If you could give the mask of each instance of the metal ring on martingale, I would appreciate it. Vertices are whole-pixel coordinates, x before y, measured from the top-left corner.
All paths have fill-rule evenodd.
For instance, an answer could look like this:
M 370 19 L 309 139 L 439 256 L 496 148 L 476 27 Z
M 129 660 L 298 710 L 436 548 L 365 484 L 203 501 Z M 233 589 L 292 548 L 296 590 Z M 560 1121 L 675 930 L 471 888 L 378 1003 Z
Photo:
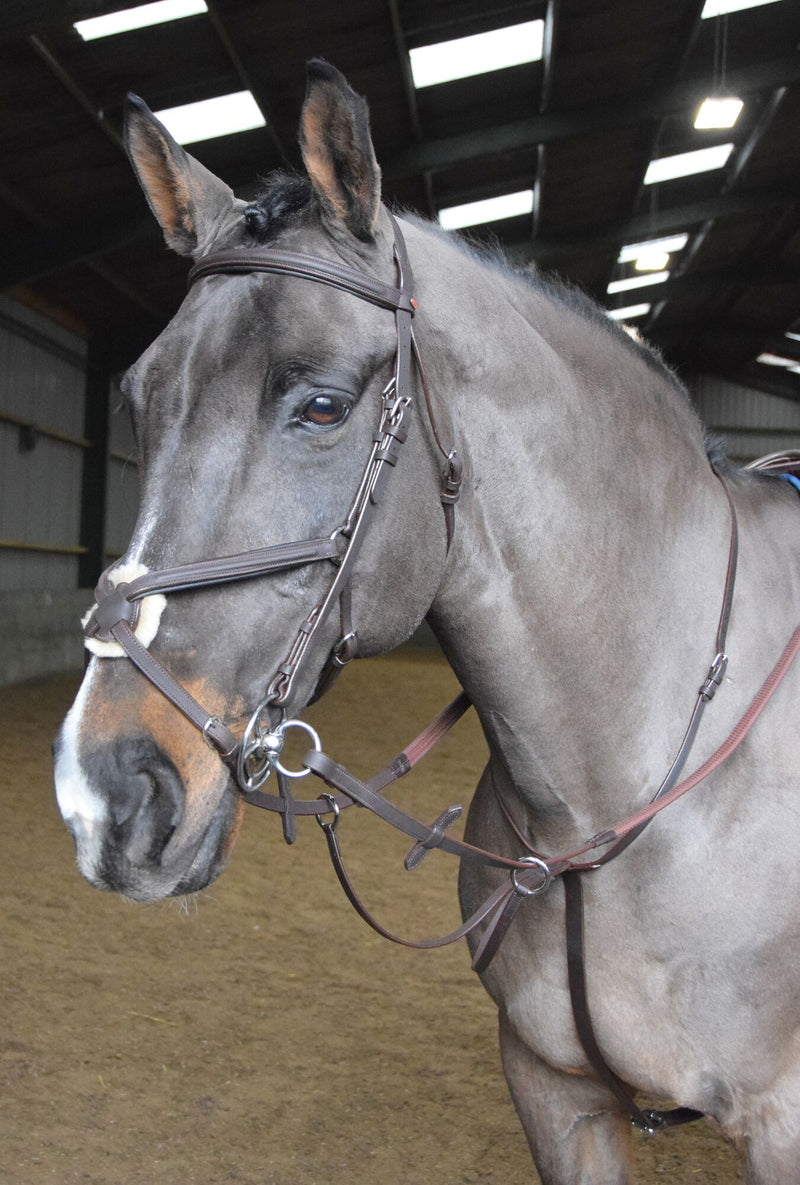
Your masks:
M 512 870 L 511 878 L 514 890 L 519 896 L 526 897 L 539 895 L 548 889 L 552 881 L 552 873 L 546 862 L 535 856 L 527 855 L 519 858 L 521 862 L 539 868 L 544 874 L 544 881 L 538 886 L 533 888 L 520 884 L 517 879 L 517 869 Z
M 290 728 L 294 727 L 302 729 L 310 736 L 314 748 L 318 753 L 322 750 L 321 741 L 315 729 L 304 721 L 297 719 L 292 719 L 281 722 L 274 731 L 283 741 L 286 731 Z M 295 779 L 304 778 L 310 774 L 311 770 L 307 767 L 298 771 L 292 771 L 283 766 L 278 758 L 278 751 L 270 755 L 269 759 L 275 768 L 286 777 Z

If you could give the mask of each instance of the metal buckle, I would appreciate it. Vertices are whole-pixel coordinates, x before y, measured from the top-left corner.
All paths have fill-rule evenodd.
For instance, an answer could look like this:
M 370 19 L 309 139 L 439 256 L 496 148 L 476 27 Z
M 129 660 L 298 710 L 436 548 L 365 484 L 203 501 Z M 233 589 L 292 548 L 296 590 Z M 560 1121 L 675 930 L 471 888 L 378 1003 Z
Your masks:
M 708 702 L 713 698 L 717 690 L 721 685 L 728 663 L 728 656 L 724 653 L 720 652 L 715 657 L 709 670 L 705 681 L 700 689 L 699 694 L 704 701 Z
M 518 869 L 512 869 L 511 878 L 515 893 L 522 897 L 529 897 L 538 895 L 548 890 L 552 881 L 552 874 L 548 865 L 540 858 L 530 855 L 519 857 L 520 862 L 539 868 L 544 873 L 544 881 L 538 886 L 533 888 L 519 883 L 517 879 Z
M 219 753 L 219 748 L 214 742 L 209 733 L 210 728 L 215 725 L 224 725 L 219 716 L 213 715 L 208 718 L 202 728 L 202 736 L 205 742 L 215 753 Z

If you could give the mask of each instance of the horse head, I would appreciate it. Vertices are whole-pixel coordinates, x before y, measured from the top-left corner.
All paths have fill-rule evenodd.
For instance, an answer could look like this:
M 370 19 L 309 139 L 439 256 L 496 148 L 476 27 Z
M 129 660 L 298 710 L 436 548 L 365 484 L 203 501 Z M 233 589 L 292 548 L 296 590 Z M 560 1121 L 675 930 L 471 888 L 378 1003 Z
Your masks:
M 106 591 L 147 579 L 149 573 L 275 545 L 352 533 L 352 513 L 397 368 L 398 333 L 392 312 L 354 292 L 283 273 L 214 271 L 197 279 L 170 324 L 124 377 L 123 391 L 135 425 L 142 507 L 128 552 L 103 578 Z M 115 638 L 94 627 L 86 643 L 92 655 L 86 676 L 57 742 L 56 785 L 60 808 L 76 840 L 79 868 L 91 883 L 145 901 L 202 888 L 218 875 L 232 846 L 244 807 L 234 776 L 192 724 L 127 659 Z M 268 248 L 393 285 L 398 283 L 393 224 L 380 199 L 380 175 L 370 137 L 366 105 L 326 62 L 313 62 L 299 133 L 306 176 L 273 175 L 258 201 L 247 204 L 180 147 L 139 98 L 129 97 L 125 139 L 131 162 L 169 247 L 198 261 Z M 240 734 L 313 609 L 322 602 L 342 556 L 339 552 L 319 562 L 295 565 L 251 580 L 142 596 L 129 624 L 152 659 L 235 735 Z M 349 574 L 347 612 L 360 656 L 385 651 L 407 638 L 427 613 L 442 575 L 448 542 L 439 502 L 440 467 L 430 429 L 417 412 L 401 463 L 387 487 Z M 338 606 L 315 626 L 303 662 L 273 701 L 291 715 L 311 700 L 342 628 Z

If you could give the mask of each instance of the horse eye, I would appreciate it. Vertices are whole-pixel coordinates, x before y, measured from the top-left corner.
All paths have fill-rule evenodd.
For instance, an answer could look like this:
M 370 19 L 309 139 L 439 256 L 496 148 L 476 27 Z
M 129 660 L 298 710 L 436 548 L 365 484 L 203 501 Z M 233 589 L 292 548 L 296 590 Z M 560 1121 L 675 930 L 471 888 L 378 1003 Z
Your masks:
M 316 395 L 308 401 L 298 417 L 300 422 L 318 427 L 330 427 L 343 423 L 350 411 L 349 404 L 341 397 L 328 393 Z

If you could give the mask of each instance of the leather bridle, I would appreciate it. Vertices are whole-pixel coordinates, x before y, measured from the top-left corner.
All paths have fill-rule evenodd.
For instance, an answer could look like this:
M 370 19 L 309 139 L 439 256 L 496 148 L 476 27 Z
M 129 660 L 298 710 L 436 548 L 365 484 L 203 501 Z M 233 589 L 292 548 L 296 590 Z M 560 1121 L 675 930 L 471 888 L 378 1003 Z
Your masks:
M 295 277 L 332 286 L 395 314 L 396 340 L 394 372 L 382 393 L 380 419 L 362 475 L 345 521 L 327 537 L 274 545 L 224 557 L 148 572 L 126 583 L 113 583 L 114 565 L 102 575 L 96 590 L 96 605 L 84 628 L 87 639 L 116 642 L 139 670 L 202 734 L 232 769 L 242 791 L 255 791 L 272 771 L 271 752 L 265 738 L 274 736 L 275 715 L 288 703 L 309 648 L 338 603 L 341 631 L 316 686 L 314 698 L 318 698 L 357 652 L 357 636 L 351 617 L 351 581 L 356 558 L 408 434 L 408 410 L 412 400 L 412 364 L 416 362 L 435 445 L 445 459 L 440 497 L 444 512 L 448 551 L 453 538 L 455 507 L 461 487 L 461 463 L 455 449 L 444 445 L 411 325 L 415 309 L 412 271 L 402 233 L 394 217 L 387 212 L 394 234 L 394 258 L 399 280 L 395 287 L 338 261 L 266 247 L 214 253 L 200 260 L 189 272 L 189 287 L 209 276 L 265 272 Z M 217 716 L 206 711 L 135 636 L 140 601 L 148 595 L 181 592 L 280 572 L 322 561 L 331 561 L 337 570 L 325 595 L 302 622 L 288 652 L 271 679 L 263 699 L 251 718 L 241 742 Z
M 454 449 L 443 442 L 411 326 L 415 306 L 411 268 L 400 228 L 390 213 L 399 283 L 394 287 L 337 261 L 264 247 L 215 253 L 198 261 L 189 274 L 190 285 L 210 276 L 270 272 L 330 285 L 394 313 L 397 339 L 394 374 L 383 389 L 379 425 L 346 520 L 327 537 L 273 545 L 225 557 L 148 572 L 127 583 L 113 584 L 113 567 L 102 575 L 96 591 L 97 603 L 84 628 L 88 639 L 117 642 L 141 673 L 200 731 L 228 766 L 249 803 L 280 813 L 286 842 L 294 841 L 296 815 L 314 815 L 322 827 L 339 881 L 360 916 L 381 935 L 406 946 L 432 948 L 455 942 L 486 922 L 472 962 L 478 972 L 487 969 L 520 905 L 563 877 L 566 901 L 567 958 L 571 999 L 578 1034 L 591 1065 L 628 1113 L 634 1125 L 648 1131 L 701 1117 L 699 1112 L 684 1107 L 664 1112 L 639 1109 L 630 1092 L 607 1065 L 594 1036 L 586 994 L 583 942 L 583 907 L 580 875 L 599 869 L 622 852 L 664 808 L 696 786 L 734 752 L 765 707 L 800 652 L 800 625 L 794 632 L 772 672 L 725 742 L 696 772 L 680 781 L 706 707 L 722 682 L 727 662 L 725 644 L 735 585 L 738 544 L 736 512 L 725 480 L 717 474 L 728 500 L 731 522 L 729 558 L 713 661 L 698 694 L 684 738 L 669 771 L 651 802 L 614 826 L 600 831 L 568 854 L 553 856 L 536 851 L 500 795 L 497 803 L 525 853 L 517 859 L 490 852 L 445 834 L 461 813 L 461 807 L 450 807 L 429 827 L 384 798 L 384 789 L 405 774 L 444 736 L 471 705 L 464 692 L 380 773 L 363 782 L 324 754 L 313 728 L 283 715 L 310 645 L 339 603 L 341 631 L 315 688 L 318 697 L 356 653 L 357 636 L 351 620 L 351 583 L 355 561 L 408 433 L 407 413 L 412 399 L 412 361 L 416 366 L 435 443 L 445 462 L 440 495 L 445 515 L 448 551 L 453 538 L 454 512 L 461 485 L 461 463 Z M 324 596 L 303 621 L 284 661 L 278 667 L 240 739 L 215 715 L 208 713 L 135 636 L 140 601 L 150 594 L 179 592 L 268 575 L 323 561 L 333 563 L 336 572 Z M 405 865 L 413 869 L 433 847 L 502 870 L 509 875 L 461 926 L 442 938 L 411 941 L 390 933 L 365 909 L 345 869 L 336 832 L 340 810 L 354 804 L 364 806 L 415 840 Z M 288 771 L 279 760 L 286 733 L 292 727 L 306 728 L 314 742 L 301 771 Z M 312 772 L 330 788 L 317 799 L 299 800 L 290 793 L 288 780 Z M 274 770 L 279 794 L 265 794 L 260 788 Z

